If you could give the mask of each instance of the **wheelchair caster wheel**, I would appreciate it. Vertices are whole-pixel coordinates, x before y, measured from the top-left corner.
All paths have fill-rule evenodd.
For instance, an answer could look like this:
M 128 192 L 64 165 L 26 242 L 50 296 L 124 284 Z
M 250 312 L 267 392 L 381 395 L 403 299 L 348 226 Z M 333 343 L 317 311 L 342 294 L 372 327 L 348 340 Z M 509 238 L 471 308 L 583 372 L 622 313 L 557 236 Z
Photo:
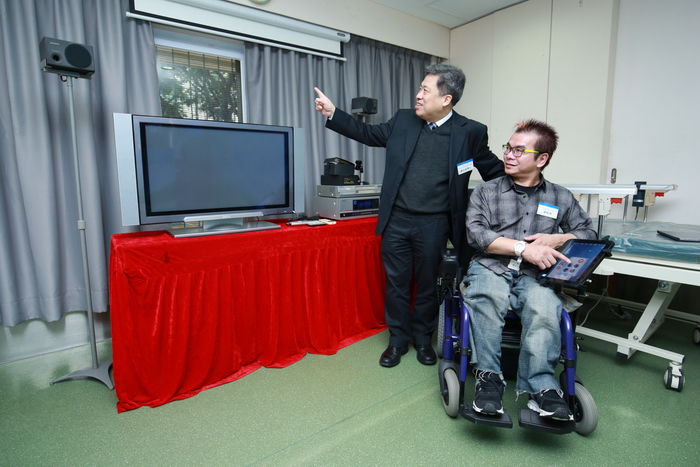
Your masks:
M 459 403 L 460 383 L 456 373 L 452 368 L 447 368 L 442 374 L 445 389 L 442 395 L 442 400 L 444 409 L 447 415 L 455 419 L 459 413 Z
M 671 365 L 666 369 L 664 376 L 664 382 L 667 389 L 674 389 L 679 392 L 681 392 L 684 385 L 685 377 L 683 371 L 678 366 Z
M 577 382 L 575 384 L 575 405 L 573 409 L 574 417 L 576 424 L 575 431 L 582 435 L 587 435 L 591 433 L 596 429 L 598 422 L 598 414 L 597 407 L 589 391 L 581 384 Z
M 697 345 L 700 345 L 700 326 L 697 326 L 692 332 L 692 338 L 693 342 Z

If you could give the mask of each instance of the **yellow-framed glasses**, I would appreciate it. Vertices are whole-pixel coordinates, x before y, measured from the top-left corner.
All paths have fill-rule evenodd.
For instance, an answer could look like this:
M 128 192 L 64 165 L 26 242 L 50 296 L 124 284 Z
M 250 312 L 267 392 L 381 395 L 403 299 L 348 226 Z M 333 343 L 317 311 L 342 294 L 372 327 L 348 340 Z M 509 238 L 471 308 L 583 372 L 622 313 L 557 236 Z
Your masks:
M 540 154 L 540 152 L 538 151 L 527 149 L 522 147 L 518 147 L 514 148 L 507 143 L 502 146 L 503 148 L 503 154 L 506 155 L 512 151 L 514 157 L 521 157 L 525 153 L 529 153 Z

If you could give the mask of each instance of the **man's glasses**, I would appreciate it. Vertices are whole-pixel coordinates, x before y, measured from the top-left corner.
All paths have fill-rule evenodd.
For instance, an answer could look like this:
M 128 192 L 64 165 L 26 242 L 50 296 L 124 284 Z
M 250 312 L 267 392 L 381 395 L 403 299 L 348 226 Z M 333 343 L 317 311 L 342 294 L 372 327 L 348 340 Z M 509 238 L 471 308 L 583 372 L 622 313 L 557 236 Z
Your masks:
M 513 148 L 507 143 L 502 146 L 504 155 L 508 155 L 512 151 L 513 157 L 521 157 L 525 153 L 531 153 L 538 154 L 541 152 L 537 151 L 523 148 L 524 147 L 519 147 Z

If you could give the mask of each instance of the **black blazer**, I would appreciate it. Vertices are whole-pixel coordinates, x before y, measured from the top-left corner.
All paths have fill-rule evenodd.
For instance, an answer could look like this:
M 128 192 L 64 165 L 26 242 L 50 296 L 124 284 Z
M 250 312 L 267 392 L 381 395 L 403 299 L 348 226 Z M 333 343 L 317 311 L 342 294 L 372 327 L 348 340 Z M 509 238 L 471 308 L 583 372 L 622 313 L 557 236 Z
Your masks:
M 415 148 L 424 120 L 417 116 L 413 110 L 407 109 L 399 110 L 388 122 L 375 125 L 367 124 L 337 108 L 332 118 L 326 122 L 326 127 L 354 140 L 370 146 L 386 147 L 386 161 L 381 193 L 376 234 L 381 236 L 386 226 L 409 160 Z M 450 240 L 459 252 L 466 244 L 466 213 L 469 195 L 468 188 L 470 172 L 458 175 L 457 164 L 473 159 L 474 165 L 483 179 L 487 181 L 504 175 L 503 162 L 491 152 L 488 146 L 487 126 L 462 116 L 453 112 L 449 154 L 450 172 L 449 181 L 451 224 Z

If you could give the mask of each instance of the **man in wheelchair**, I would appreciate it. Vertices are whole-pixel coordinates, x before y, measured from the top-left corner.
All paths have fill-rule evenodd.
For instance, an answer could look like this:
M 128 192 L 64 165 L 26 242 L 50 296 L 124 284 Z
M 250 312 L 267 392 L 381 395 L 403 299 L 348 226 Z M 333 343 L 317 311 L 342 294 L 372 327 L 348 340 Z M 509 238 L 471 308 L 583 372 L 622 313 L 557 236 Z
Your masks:
M 471 312 L 472 350 L 471 362 L 476 374 L 476 395 L 471 407 L 480 414 L 497 416 L 503 413 L 502 397 L 506 386 L 501 369 L 501 341 L 505 315 L 511 310 L 521 318 L 522 332 L 515 391 L 519 395 L 529 393 L 528 407 L 544 417 L 556 420 L 572 420 L 573 416 L 554 375 L 561 349 L 560 323 L 562 303 L 553 289 L 540 284 L 537 278 L 540 271 L 552 266 L 559 259 L 571 262 L 557 249 L 570 239 L 596 239 L 596 233 L 588 216 L 568 190 L 544 179 L 541 172 L 548 165 L 557 146 L 558 134 L 548 124 L 534 120 L 518 123 L 515 133 L 503 147 L 505 176 L 477 186 L 471 197 L 467 213 L 467 233 L 469 244 L 477 250 L 471 261 L 465 281 L 466 288 L 464 299 Z

